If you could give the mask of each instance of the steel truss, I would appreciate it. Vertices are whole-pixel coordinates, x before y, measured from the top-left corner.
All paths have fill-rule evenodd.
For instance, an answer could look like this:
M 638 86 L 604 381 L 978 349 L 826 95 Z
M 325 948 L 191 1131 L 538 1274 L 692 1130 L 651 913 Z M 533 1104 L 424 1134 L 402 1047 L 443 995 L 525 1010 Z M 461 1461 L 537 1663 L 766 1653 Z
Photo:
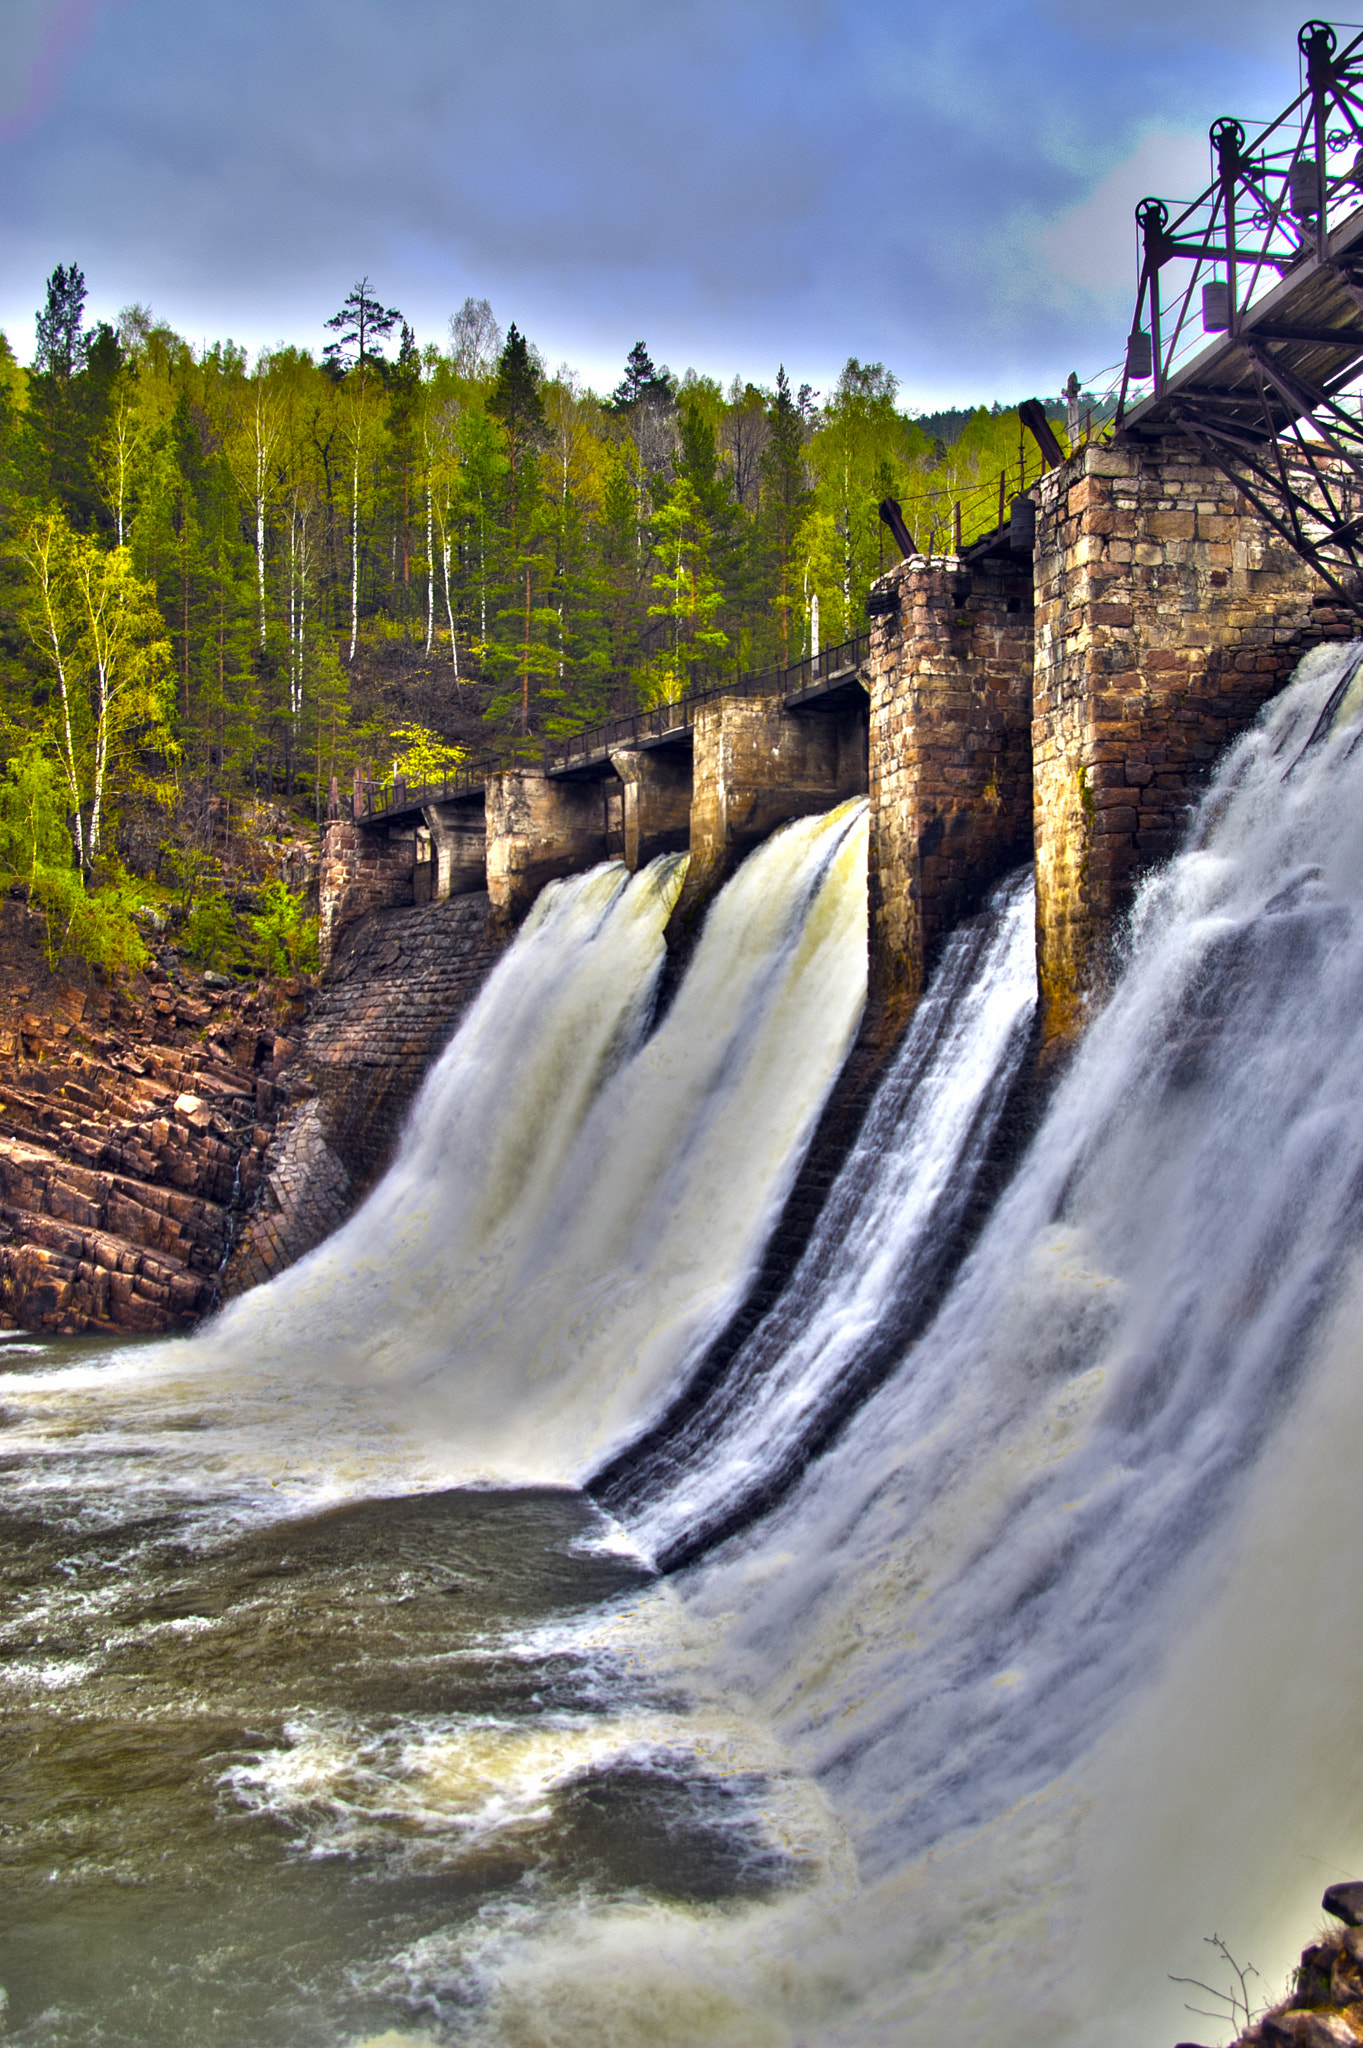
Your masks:
M 1121 438 L 1148 442 L 1173 433 L 1190 440 L 1349 607 L 1363 616 L 1363 409 L 1355 390 L 1363 373 L 1363 32 L 1342 47 L 1334 25 L 1312 19 L 1298 33 L 1303 88 L 1285 111 L 1252 135 L 1239 120 L 1223 116 L 1210 129 L 1213 181 L 1197 198 L 1176 208 L 1150 197 L 1135 210 L 1140 239 L 1139 285 L 1114 426 Z M 1164 279 L 1169 265 L 1188 266 L 1173 292 Z

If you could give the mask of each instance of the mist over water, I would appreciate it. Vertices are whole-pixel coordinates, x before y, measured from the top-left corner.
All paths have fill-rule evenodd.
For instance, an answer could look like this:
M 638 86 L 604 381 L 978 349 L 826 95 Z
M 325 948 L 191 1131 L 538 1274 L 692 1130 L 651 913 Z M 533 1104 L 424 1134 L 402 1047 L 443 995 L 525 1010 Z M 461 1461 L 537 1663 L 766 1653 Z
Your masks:
M 1363 1601 L 1355 1587 L 1363 1407 L 1358 1244 L 1363 1157 L 1363 703 L 1351 649 L 1318 653 L 1223 764 L 1184 853 L 1146 886 L 1132 921 L 1126 968 L 955 1278 L 964 1215 L 1027 1048 L 1032 1004 L 1029 884 L 1016 877 L 951 945 L 786 1292 L 698 1401 L 680 1398 L 748 1280 L 856 1026 L 864 988 L 864 806 L 789 827 L 738 871 L 660 1028 L 649 1030 L 675 864 L 583 876 L 548 892 L 429 1082 L 389 1178 L 337 1238 L 184 1345 L 15 1357 L 1 1379 L 0 1529 L 18 1599 L 0 1627 L 0 1680 L 32 1753 L 7 1856 L 28 1933 L 0 1948 L 15 2040 L 298 2048 L 392 2038 L 504 2048 L 898 2048 L 951 2033 L 987 2043 L 1143 2044 L 1209 2034 L 1167 1975 L 1207 1973 L 1200 1937 L 1217 1929 L 1277 1987 L 1328 1878 L 1363 1870 Z M 569 1485 L 614 1457 L 613 1526 Z M 180 1906 L 151 1845 L 171 1839 L 185 1868 Z M 125 1793 L 133 1755 L 149 1759 L 143 1807 Z M 469 1475 L 523 1492 L 432 1490 Z M 646 1558 L 693 1559 L 660 1581 Z

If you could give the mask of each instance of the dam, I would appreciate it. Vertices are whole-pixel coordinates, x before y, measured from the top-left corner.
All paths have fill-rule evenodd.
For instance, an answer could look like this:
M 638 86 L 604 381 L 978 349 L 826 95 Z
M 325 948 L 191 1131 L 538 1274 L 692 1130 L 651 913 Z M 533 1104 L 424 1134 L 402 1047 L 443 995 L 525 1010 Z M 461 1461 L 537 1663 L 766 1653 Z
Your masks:
M 3 1344 L 0 1539 L 14 1596 L 0 1626 L 13 1764 L 0 1971 L 13 2032 L 27 2043 L 306 2048 L 339 2041 L 555 2048 L 587 2038 L 688 2048 L 927 2042 L 962 2020 L 984 2041 L 1140 2044 L 1188 2032 L 1176 1975 L 1202 1974 L 1201 1930 L 1224 1928 L 1272 1982 L 1296 1956 L 1326 1868 L 1350 1867 L 1363 1821 L 1354 1732 L 1362 1636 L 1351 1564 L 1359 1438 L 1357 1333 L 1363 720 L 1356 645 L 1316 648 L 1220 764 L 1180 850 L 1137 894 L 1128 957 L 1007 1177 L 968 1218 L 1037 1010 L 1033 879 L 1014 870 L 946 941 L 800 1260 L 741 1343 L 719 1351 L 858 1026 L 867 958 L 868 799 L 855 797 L 772 832 L 722 886 L 659 1022 L 681 858 L 606 864 L 546 884 L 419 1092 L 387 1175 L 338 1232 L 185 1340 Z
M 887 1044 L 902 1030 L 947 933 L 1013 865 L 1036 858 L 1039 983 L 1047 1044 L 1073 1041 L 1090 997 L 1103 988 L 1110 940 L 1142 874 L 1168 856 L 1219 755 L 1281 687 L 1305 650 L 1354 631 L 1352 609 L 1190 442 L 1168 434 L 1158 442 L 1088 443 L 1033 485 L 1026 520 L 1009 520 L 958 557 L 905 557 L 876 587 L 868 633 L 810 660 L 547 746 L 542 766 L 469 771 L 437 790 L 372 789 L 356 774 L 351 818 L 326 828 L 321 890 L 324 953 L 365 911 L 486 892 L 494 917 L 514 926 L 546 882 L 615 857 L 635 869 L 661 853 L 689 851 L 691 865 L 673 931 L 682 933 L 744 854 L 780 824 L 861 793 L 869 797 L 869 973 L 875 1028 Z
M 0 1337 L 0 1675 L 6 1791 L 0 2017 L 22 2048 L 914 2048 L 953 2036 L 1005 2048 L 1170 2048 L 1189 2032 L 1189 1978 L 1238 2018 L 1207 1941 L 1275 2002 L 1312 1925 L 1323 1881 L 1353 1877 L 1363 1857 L 1363 1603 L 1356 1566 L 1363 1365 L 1363 661 L 1350 592 L 1320 573 L 1189 435 L 1143 439 L 1133 432 L 1053 464 L 1026 510 L 944 561 L 907 552 L 879 587 L 870 631 L 823 665 L 686 700 L 523 765 L 421 791 L 356 789 L 327 832 L 325 1006 L 276 1165 L 317 1196 L 311 1239 L 285 1231 L 233 1300 L 184 1338 Z M 781 1232 L 849 1072 L 857 1111 L 794 1250 Z M 1317 161 L 1316 265 L 1333 260 Z

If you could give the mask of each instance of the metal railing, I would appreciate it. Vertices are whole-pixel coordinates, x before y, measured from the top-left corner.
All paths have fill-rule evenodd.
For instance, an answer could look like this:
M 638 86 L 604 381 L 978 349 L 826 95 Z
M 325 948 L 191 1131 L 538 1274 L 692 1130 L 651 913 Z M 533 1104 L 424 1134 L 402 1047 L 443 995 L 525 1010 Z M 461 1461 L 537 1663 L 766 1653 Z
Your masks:
M 409 786 L 401 776 L 382 784 L 360 778 L 356 786 L 356 816 L 361 819 L 375 819 L 408 811 L 425 803 L 434 804 L 483 792 L 489 774 L 496 772 L 506 764 L 489 754 L 471 763 L 464 763 L 442 775 L 441 781 Z
M 870 652 L 869 632 L 790 665 L 740 674 L 723 682 L 689 692 L 677 699 L 607 721 L 565 738 L 545 742 L 543 763 L 546 773 L 560 772 L 607 757 L 612 750 L 651 741 L 656 743 L 691 732 L 697 707 L 726 696 L 796 695 L 859 668 Z
M 726 696 L 795 695 L 827 685 L 831 680 L 857 670 L 870 654 L 869 632 L 790 665 L 749 672 L 683 695 L 678 699 L 604 721 L 569 736 L 544 741 L 541 759 L 545 773 L 561 772 L 604 759 L 615 749 L 683 737 L 693 729 L 696 707 Z M 485 788 L 488 777 L 518 763 L 489 755 L 448 772 L 439 782 L 409 786 L 400 778 L 382 785 L 359 780 L 357 816 L 363 821 L 389 818 L 421 807 L 471 796 Z
M 1305 77 L 1302 90 L 1281 114 L 1248 134 L 1244 123 L 1226 116 L 1213 123 L 1209 135 L 1213 177 L 1207 188 L 1187 204 L 1146 197 L 1135 211 L 1141 246 L 1137 300 L 1119 392 L 1118 422 L 1135 398 L 1159 397 L 1179 368 L 1238 331 L 1243 314 L 1311 258 L 1329 263 L 1332 234 L 1356 215 L 1363 200 L 1363 34 L 1356 34 L 1341 51 L 1332 25 L 1314 20 L 1304 25 L 1297 40 Z M 1163 269 L 1173 260 L 1189 266 L 1172 291 L 1164 290 Z

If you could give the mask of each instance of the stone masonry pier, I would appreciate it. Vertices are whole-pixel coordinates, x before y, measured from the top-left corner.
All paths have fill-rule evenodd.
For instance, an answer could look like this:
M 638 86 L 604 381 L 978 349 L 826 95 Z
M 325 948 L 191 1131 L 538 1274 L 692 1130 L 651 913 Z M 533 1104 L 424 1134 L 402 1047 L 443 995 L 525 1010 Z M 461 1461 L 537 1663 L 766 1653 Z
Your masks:
M 1090 447 L 1037 485 L 1036 626 L 1033 732 L 1040 994 L 1044 1044 L 1064 1043 L 1082 1028 L 1086 1005 L 1107 983 L 1115 931 L 1142 874 L 1169 854 L 1219 755 L 1284 684 L 1304 651 L 1324 639 L 1352 637 L 1357 625 L 1303 562 L 1187 444 L 1167 440 L 1157 446 Z
M 881 588 L 897 599 L 897 609 L 877 619 L 870 665 L 869 1032 L 881 1046 L 894 1042 L 913 1010 L 942 940 L 1004 874 L 1030 857 L 1032 836 L 1032 581 L 1027 561 L 1007 558 L 968 568 L 958 560 L 928 562 L 913 556 L 883 579 Z
M 866 789 L 864 702 L 796 715 L 774 697 L 730 697 L 706 703 L 697 714 L 689 829 L 690 865 L 669 929 L 669 945 L 688 943 L 707 904 L 744 856 L 785 822 L 827 810 Z
M 1035 856 L 1042 1036 L 1048 1054 L 1071 1042 L 1110 975 L 1114 939 L 1141 875 L 1168 855 L 1219 754 L 1281 686 L 1307 647 L 1354 632 L 1352 615 L 1191 445 L 1170 436 L 1157 443 L 1088 446 L 1033 486 L 1035 546 L 1011 551 L 1012 521 L 961 557 L 903 560 L 878 583 L 871 641 L 857 643 L 847 668 L 752 693 L 714 694 L 683 706 L 669 731 L 582 749 L 580 761 L 503 770 L 453 801 L 327 828 L 321 883 L 324 961 L 354 921 L 405 905 L 483 900 L 499 932 L 517 923 L 545 883 L 613 856 L 636 868 L 662 852 L 689 849 L 690 870 L 667 937 L 675 959 L 683 956 L 715 891 L 745 854 L 783 823 L 870 791 L 868 1046 L 885 1050 L 911 1015 L 944 937 L 1010 867 Z

